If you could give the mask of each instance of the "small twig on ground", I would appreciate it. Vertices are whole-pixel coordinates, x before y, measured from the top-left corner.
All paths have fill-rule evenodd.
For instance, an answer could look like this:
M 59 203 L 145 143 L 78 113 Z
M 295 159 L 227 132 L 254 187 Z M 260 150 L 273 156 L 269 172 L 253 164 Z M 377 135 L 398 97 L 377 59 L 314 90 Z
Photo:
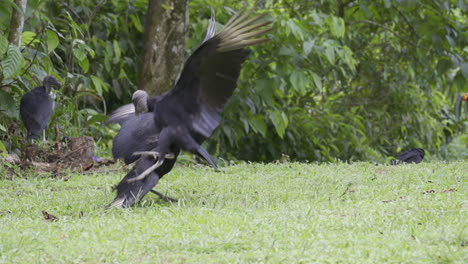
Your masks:
M 349 190 L 350 186 L 351 188 L 352 183 L 348 183 L 346 188 L 344 192 L 339 196 L 339 198 L 343 197 Z

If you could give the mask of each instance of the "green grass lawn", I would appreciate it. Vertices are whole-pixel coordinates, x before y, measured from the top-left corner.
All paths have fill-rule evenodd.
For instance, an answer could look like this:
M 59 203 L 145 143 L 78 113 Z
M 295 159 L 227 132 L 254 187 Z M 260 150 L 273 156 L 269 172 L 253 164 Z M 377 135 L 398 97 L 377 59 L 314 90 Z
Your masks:
M 25 178 L 0 176 L 0 262 L 9 263 L 257 263 L 468 263 L 468 183 L 468 161 L 447 163 L 439 162 L 397 166 L 376 166 L 369 163 L 339 164 L 308 164 L 292 163 L 270 164 L 242 164 L 223 168 L 222 174 L 201 166 L 177 167 L 160 181 L 157 190 L 178 199 L 179 203 L 167 203 L 149 193 L 137 207 L 129 209 L 113 209 L 106 212 L 103 208 L 115 197 L 111 187 L 125 175 L 123 171 L 85 175 L 73 174 L 67 179 L 41 177 L 29 172 Z M 43 210 L 58 217 L 56 222 L 46 221 L 42 214 Z

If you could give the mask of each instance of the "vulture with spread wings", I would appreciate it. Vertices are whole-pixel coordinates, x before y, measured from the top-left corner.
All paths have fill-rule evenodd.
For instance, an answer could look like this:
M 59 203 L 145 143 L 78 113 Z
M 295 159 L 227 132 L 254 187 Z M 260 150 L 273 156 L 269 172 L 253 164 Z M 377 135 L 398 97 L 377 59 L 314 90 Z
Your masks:
M 126 105 L 116 110 L 108 121 L 121 123 L 121 130 L 114 140 L 113 151 L 114 158 L 123 158 L 126 163 L 137 162 L 133 169 L 127 174 L 117 187 L 117 196 L 110 206 L 114 207 L 128 207 L 140 199 L 154 187 L 162 176 L 171 170 L 180 151 L 184 150 L 198 155 L 207 160 L 212 167 L 217 169 L 215 161 L 201 145 L 205 140 L 209 138 L 220 123 L 220 115 L 225 105 L 235 90 L 240 73 L 242 64 L 247 58 L 250 52 L 247 47 L 268 41 L 268 38 L 257 38 L 271 31 L 271 27 L 266 27 L 272 21 L 261 21 L 267 14 L 252 16 L 253 10 L 242 15 L 238 14 L 231 18 L 222 31 L 216 34 L 216 28 L 214 17 L 212 17 L 205 40 L 193 53 L 186 62 L 179 79 L 173 89 L 161 96 L 149 97 L 146 92 L 140 90 L 135 92 L 132 99 L 134 105 Z

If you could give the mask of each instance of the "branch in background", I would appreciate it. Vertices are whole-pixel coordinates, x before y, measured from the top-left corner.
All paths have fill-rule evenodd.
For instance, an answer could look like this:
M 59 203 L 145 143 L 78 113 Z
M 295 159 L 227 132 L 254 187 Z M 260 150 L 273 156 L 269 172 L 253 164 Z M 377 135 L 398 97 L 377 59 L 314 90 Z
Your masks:
M 338 9 L 337 16 L 343 18 L 344 20 L 345 12 L 345 7 L 346 7 L 354 1 L 355 0 L 351 0 L 344 2 L 342 0 L 338 0 Z

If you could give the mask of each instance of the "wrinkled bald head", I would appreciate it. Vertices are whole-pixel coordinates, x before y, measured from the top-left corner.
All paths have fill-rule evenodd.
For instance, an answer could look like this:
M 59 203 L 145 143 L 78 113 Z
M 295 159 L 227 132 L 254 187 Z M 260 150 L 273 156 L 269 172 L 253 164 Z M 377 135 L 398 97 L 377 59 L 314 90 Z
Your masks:
M 146 112 L 148 112 L 148 95 L 145 91 L 141 90 L 136 90 L 138 91 L 135 91 L 132 97 L 132 101 L 134 105 L 135 109 L 135 113 L 138 114 Z
M 59 89 L 60 88 L 62 84 L 54 77 L 50 75 L 47 75 L 43 80 L 43 85 L 46 89 L 49 92 L 52 88 L 57 89 Z

